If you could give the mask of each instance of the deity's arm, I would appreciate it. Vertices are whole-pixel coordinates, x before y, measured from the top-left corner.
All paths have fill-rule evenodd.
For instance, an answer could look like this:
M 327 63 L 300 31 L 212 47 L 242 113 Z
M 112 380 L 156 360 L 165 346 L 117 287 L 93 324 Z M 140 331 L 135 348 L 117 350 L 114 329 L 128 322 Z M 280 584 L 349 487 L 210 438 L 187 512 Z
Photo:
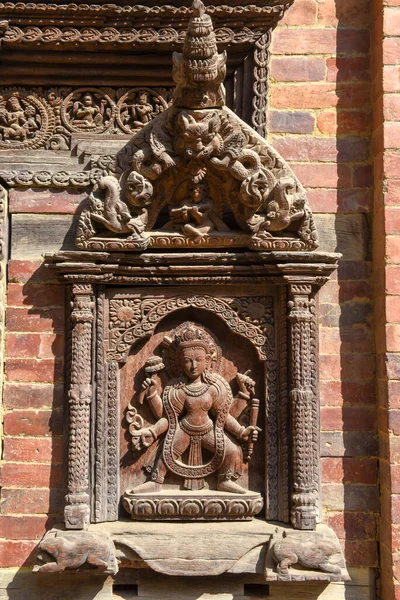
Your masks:
M 232 415 L 228 414 L 228 415 L 225 422 L 225 430 L 229 432 L 231 434 L 238 439 L 241 439 L 242 435 L 245 430 L 245 427 L 240 425 L 240 424 Z
M 164 417 L 158 420 L 155 424 L 150 427 L 149 428 L 149 429 L 153 436 L 155 440 L 159 438 L 162 434 L 166 432 L 168 428 L 168 420 Z
M 224 425 L 224 429 L 235 437 L 235 438 L 240 439 L 244 430 L 245 432 L 245 427 L 240 425 L 239 423 L 232 415 L 228 414 L 225 421 Z M 227 401 L 228 399 L 221 387 L 221 389 L 213 388 L 215 389 L 215 394 L 213 403 L 212 407 L 210 411 L 215 417 L 218 412 L 222 410 L 223 406 Z
M 157 419 L 161 419 L 163 415 L 163 407 L 162 400 L 158 392 L 156 392 L 151 395 L 147 397 L 148 402 L 152 411 L 154 415 Z

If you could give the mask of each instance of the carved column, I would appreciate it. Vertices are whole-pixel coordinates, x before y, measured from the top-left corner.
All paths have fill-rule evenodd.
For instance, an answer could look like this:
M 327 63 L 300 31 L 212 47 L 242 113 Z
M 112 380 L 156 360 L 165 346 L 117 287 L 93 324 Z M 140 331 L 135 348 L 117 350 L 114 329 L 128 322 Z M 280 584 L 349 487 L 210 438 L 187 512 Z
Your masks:
M 312 286 L 307 283 L 289 283 L 288 315 L 291 358 L 290 362 L 291 368 L 290 395 L 292 430 L 292 446 L 293 480 L 291 522 L 296 529 L 315 529 L 318 511 L 319 489 L 319 423 L 316 390 L 317 366 L 316 343 L 315 303 L 312 297 Z
M 71 338 L 71 345 L 72 349 L 70 386 L 68 395 L 69 401 L 69 438 L 68 461 L 68 479 L 65 512 L 65 524 L 68 529 L 83 529 L 89 522 L 90 515 L 89 494 L 90 407 L 92 399 L 92 333 L 94 304 L 93 299 L 93 287 L 89 284 L 75 284 L 72 288 L 72 310 L 70 318 L 72 327 Z

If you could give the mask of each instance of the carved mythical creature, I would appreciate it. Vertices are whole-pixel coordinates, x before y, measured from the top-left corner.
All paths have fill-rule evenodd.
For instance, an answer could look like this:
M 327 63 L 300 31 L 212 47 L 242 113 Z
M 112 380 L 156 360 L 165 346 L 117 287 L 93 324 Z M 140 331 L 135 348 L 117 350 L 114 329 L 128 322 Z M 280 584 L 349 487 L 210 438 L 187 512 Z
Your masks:
M 297 535 L 288 535 L 282 540 L 277 542 L 273 545 L 272 552 L 274 560 L 278 563 L 277 569 L 279 574 L 284 575 L 288 575 L 290 566 L 298 564 L 309 569 L 318 569 L 326 573 L 341 574 L 341 567 L 338 563 L 343 564 L 343 557 L 340 546 L 337 541 L 315 534 L 307 536 L 303 534 L 301 538 Z
M 243 460 L 241 446 L 225 434 L 226 431 L 240 442 L 256 441 L 260 429 L 254 423 L 245 428 L 229 413 L 232 400 L 232 392 L 226 380 L 213 369 L 220 361 L 220 350 L 213 336 L 203 327 L 192 322 L 185 322 L 176 329 L 171 338 L 164 339 L 168 349 L 166 364 L 174 364 L 179 376 L 167 383 L 161 397 L 154 377 L 147 376 L 143 384 L 144 395 L 157 421 L 154 425 L 136 431 L 133 439 L 134 447 L 138 450 L 147 448 L 163 436 L 162 451 L 158 456 L 152 469 L 151 480 L 135 488 L 132 493 L 155 492 L 161 490 L 164 479 L 168 471 L 184 478 L 184 488 L 194 490 L 201 489 L 205 486 L 204 477 L 218 472 L 217 490 L 226 492 L 242 494 L 246 492 L 236 481 L 241 475 Z M 237 379 L 241 395 L 249 400 L 255 384 L 248 375 L 240 375 Z M 202 448 L 212 453 L 212 459 L 203 465 Z M 187 464 L 182 462 L 182 456 L 188 450 Z
M 51 531 L 40 541 L 39 549 L 54 557 L 54 562 L 48 562 L 35 569 L 41 572 L 60 572 L 66 569 L 77 569 L 86 563 L 98 567 L 103 572 L 107 574 L 116 574 L 118 571 L 118 564 L 115 555 L 115 550 L 111 541 L 88 532 L 78 535 L 71 533 Z
M 94 188 L 90 197 L 92 205 L 91 216 L 94 220 L 100 223 L 110 230 L 116 233 L 124 233 L 129 232 L 133 235 L 140 236 L 144 231 L 147 220 L 147 210 L 145 207 L 149 204 L 153 190 L 151 184 L 139 174 L 133 171 L 129 175 L 126 181 L 126 192 L 125 197 L 126 201 L 122 201 L 120 184 L 116 178 L 112 176 L 108 176 L 102 177 Z M 133 216 L 130 211 L 126 202 L 130 204 L 130 206 L 136 209 L 137 215 Z M 103 200 L 99 192 L 105 189 L 105 197 Z

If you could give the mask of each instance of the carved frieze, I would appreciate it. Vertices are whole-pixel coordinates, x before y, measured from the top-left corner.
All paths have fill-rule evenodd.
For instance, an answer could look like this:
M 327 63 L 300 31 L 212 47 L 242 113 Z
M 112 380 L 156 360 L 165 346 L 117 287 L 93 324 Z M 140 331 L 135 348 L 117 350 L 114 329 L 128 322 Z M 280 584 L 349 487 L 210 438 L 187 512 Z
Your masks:
M 50 88 L 35 88 L 11 87 L 0 89 L 0 149 L 38 149 L 65 150 L 70 148 L 71 134 L 94 134 L 129 135 L 138 130 L 167 108 L 171 94 L 170 90 L 163 88 L 152 89 L 148 88 L 100 88 L 88 87 L 73 89 L 68 87 Z M 52 173 L 56 183 L 61 174 Z M 36 174 L 43 184 L 44 175 Z M 90 177 L 89 173 L 85 173 L 86 178 Z

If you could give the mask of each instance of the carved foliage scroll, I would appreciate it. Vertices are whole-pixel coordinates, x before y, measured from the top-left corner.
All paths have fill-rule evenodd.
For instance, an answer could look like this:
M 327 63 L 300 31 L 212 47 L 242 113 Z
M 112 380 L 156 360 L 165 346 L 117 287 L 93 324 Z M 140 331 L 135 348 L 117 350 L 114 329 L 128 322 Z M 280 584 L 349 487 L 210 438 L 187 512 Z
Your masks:
M 288 318 L 290 325 L 291 365 L 291 388 L 290 392 L 292 423 L 293 446 L 293 479 L 292 512 L 291 518 L 293 526 L 298 529 L 314 529 L 317 521 L 319 486 L 318 461 L 319 453 L 319 424 L 317 402 L 315 386 L 316 358 L 315 303 L 312 297 L 312 285 L 300 283 L 291 283 L 289 287 Z
M 65 524 L 68 529 L 82 529 L 89 522 L 90 516 L 89 499 L 89 459 L 90 407 L 92 400 L 92 330 L 94 317 L 93 312 L 94 306 L 92 294 L 93 290 L 91 284 L 74 284 L 72 291 L 73 296 L 71 318 L 72 327 L 71 338 L 72 351 L 71 362 L 71 378 L 68 396 L 69 402 L 69 437 L 67 490 L 65 512 Z

